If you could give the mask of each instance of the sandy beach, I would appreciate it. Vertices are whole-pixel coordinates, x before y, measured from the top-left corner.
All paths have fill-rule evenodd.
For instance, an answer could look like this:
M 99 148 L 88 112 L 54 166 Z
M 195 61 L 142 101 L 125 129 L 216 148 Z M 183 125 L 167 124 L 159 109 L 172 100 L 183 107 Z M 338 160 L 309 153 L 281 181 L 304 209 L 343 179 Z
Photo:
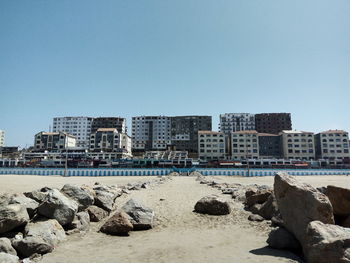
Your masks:
M 154 209 L 156 216 L 156 226 L 151 230 L 147 231 L 131 232 L 130 237 L 122 237 L 110 236 L 97 232 L 102 223 L 91 223 L 91 228 L 85 235 L 79 234 L 71 235 L 51 253 L 43 256 L 42 263 L 67 262 L 97 262 L 101 263 L 122 262 L 264 262 L 303 262 L 290 252 L 275 250 L 266 247 L 266 240 L 270 227 L 268 221 L 260 223 L 247 221 L 248 212 L 244 211 L 241 204 L 233 201 L 229 195 L 222 195 L 233 203 L 234 209 L 230 215 L 222 216 L 210 216 L 193 213 L 194 204 L 202 197 L 211 194 L 220 194 L 218 190 L 198 183 L 195 177 L 174 177 L 171 181 L 150 188 L 132 192 L 117 199 L 117 205 L 121 206 L 132 197 L 140 200 L 146 205 Z M 65 183 L 80 184 L 92 184 L 97 181 L 106 184 L 125 184 L 129 182 L 148 180 L 153 177 L 54 177 L 11 175 L 0 175 L 0 192 L 20 192 L 32 190 L 45 186 L 56 187 L 62 187 Z M 311 176 L 298 178 L 317 187 L 333 184 L 345 187 L 350 187 L 350 178 L 345 176 Z M 256 177 L 252 178 L 234 177 L 212 177 L 213 179 L 224 182 L 250 184 L 255 183 L 273 185 L 273 177 Z

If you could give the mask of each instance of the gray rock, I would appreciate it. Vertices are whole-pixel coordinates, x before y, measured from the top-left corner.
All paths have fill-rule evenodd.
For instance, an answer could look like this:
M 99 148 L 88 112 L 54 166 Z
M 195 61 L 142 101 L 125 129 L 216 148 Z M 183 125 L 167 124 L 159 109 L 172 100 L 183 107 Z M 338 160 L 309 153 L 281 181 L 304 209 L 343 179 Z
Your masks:
M 39 205 L 40 204 L 36 201 L 32 199 L 27 197 L 23 194 L 16 194 L 12 195 L 9 201 L 9 204 L 20 204 L 26 208 L 29 216 L 30 216 L 31 219 L 34 216 L 35 212 Z
M 39 190 L 35 190 L 30 192 L 25 192 L 24 194 L 25 196 L 34 200 L 39 203 L 43 202 L 45 200 L 48 193 L 47 192 L 43 192 Z
M 78 209 L 78 204 L 74 200 L 70 199 L 63 194 L 57 189 L 52 189 L 54 190 L 49 190 L 46 199 L 42 202 L 38 208 L 38 213 L 48 218 L 55 219 L 62 225 L 70 224 L 74 219 L 76 213 Z
M 78 213 L 77 213 L 75 218 L 71 224 L 67 225 L 67 229 L 72 230 L 74 230 L 73 233 L 82 231 L 86 231 L 89 230 L 90 224 L 90 217 L 88 212 L 86 211 L 82 211 Z
M 272 230 L 269 234 L 267 241 L 268 245 L 273 248 L 278 249 L 299 250 L 301 249 L 301 246 L 297 239 L 288 231 L 284 228 L 280 227 L 279 228 Z
M 332 206 L 328 198 L 323 194 L 308 184 L 302 183 L 296 180 L 296 178 L 284 173 L 276 173 L 274 183 L 274 191 L 278 206 L 286 229 L 294 235 L 303 246 L 303 243 L 307 227 L 310 222 L 316 220 L 326 223 L 334 224 L 334 220 Z
M 271 220 L 271 218 L 276 216 L 279 215 L 279 212 L 276 199 L 275 198 L 274 194 L 271 194 L 266 202 L 262 204 L 260 208 L 257 213 L 261 216 L 267 220 Z
M 306 239 L 303 246 L 303 251 L 308 263 L 341 263 L 350 262 L 350 229 L 341 227 L 336 225 L 326 224 L 319 221 L 313 221 L 308 225 Z
M 94 201 L 95 205 L 109 212 L 113 210 L 114 206 L 114 202 L 116 197 L 115 194 L 112 193 L 108 191 L 100 190 L 95 190 L 96 194 L 95 200 Z
M 326 189 L 325 193 L 329 199 L 332 205 L 334 214 L 337 215 L 343 216 L 350 215 L 350 189 L 329 185 Z
M 116 212 L 113 216 L 109 218 L 101 228 L 100 231 L 107 234 L 114 235 L 128 235 L 129 231 L 133 231 L 133 226 L 129 219 L 129 216 L 123 211 L 118 211 L 120 212 Z
M 74 200 L 78 203 L 79 208 L 78 206 L 79 211 L 81 211 L 92 205 L 94 202 L 94 196 L 90 190 L 89 192 L 86 188 L 74 185 L 66 184 L 66 186 L 65 184 L 61 190 L 61 192 L 62 192 L 70 198 Z
M 16 256 L 11 254 L 3 253 L 5 252 L 0 252 L 0 263 L 17 263 L 19 262 L 19 258 Z
M 231 211 L 231 207 L 229 203 L 224 199 L 223 199 L 216 195 L 210 195 L 212 196 L 207 196 L 200 199 L 195 205 L 194 210 L 199 213 L 213 215 L 226 215 L 230 213 Z
M 261 222 L 264 221 L 264 218 L 259 215 L 255 214 L 251 214 L 250 216 L 249 214 L 248 220 L 251 221 Z
M 21 256 L 25 257 L 29 257 L 34 254 L 44 254 L 52 252 L 54 248 L 54 246 L 46 242 L 45 242 L 43 238 L 37 236 L 35 237 L 30 236 L 28 237 L 23 238 L 25 239 L 18 240 L 14 240 L 12 243 L 15 248 Z
M 15 255 L 16 257 L 17 253 L 16 250 L 12 247 L 11 242 L 8 238 L 0 238 L 0 252 L 6 253 L 8 254 Z
M 108 216 L 108 212 L 101 208 L 93 205 L 87 208 L 87 211 L 90 217 L 90 221 L 93 222 L 98 222 L 104 218 Z
M 153 228 L 154 220 L 154 211 L 151 209 L 143 205 L 143 204 L 136 200 L 132 199 L 130 199 L 122 208 L 122 210 L 130 216 L 130 222 L 132 223 L 134 230 L 146 230 L 152 228 Z
M 245 205 L 248 207 L 249 207 L 255 204 L 262 204 L 267 201 L 270 195 L 271 195 L 271 191 L 265 190 L 261 191 L 260 191 L 253 193 L 255 194 L 249 194 L 246 197 Z
M 18 204 L 11 204 L 4 206 L 0 206 L 0 234 L 3 233 L 10 231 L 18 227 L 25 225 L 29 220 L 29 216 L 26 209 L 22 205 Z

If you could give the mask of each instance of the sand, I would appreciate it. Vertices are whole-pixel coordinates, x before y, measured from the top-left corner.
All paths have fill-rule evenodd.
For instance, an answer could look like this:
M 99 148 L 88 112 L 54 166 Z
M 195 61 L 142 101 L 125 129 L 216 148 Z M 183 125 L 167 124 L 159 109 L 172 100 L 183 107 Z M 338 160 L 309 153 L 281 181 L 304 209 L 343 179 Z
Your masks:
M 232 202 L 234 208 L 232 214 L 225 216 L 212 216 L 196 214 L 193 210 L 195 203 L 204 195 L 219 193 L 218 190 L 198 183 L 194 177 L 174 177 L 171 181 L 159 186 L 132 192 L 117 199 L 117 205 L 121 206 L 132 197 L 140 200 L 146 205 L 154 209 L 157 217 L 156 226 L 152 229 L 147 231 L 131 232 L 130 237 L 122 237 L 110 236 L 97 232 L 102 223 L 92 223 L 89 232 L 84 235 L 80 234 L 71 235 L 51 253 L 44 256 L 40 262 L 47 263 L 96 262 L 100 263 L 125 262 L 247 262 L 303 262 L 290 252 L 270 249 L 266 247 L 266 240 L 270 227 L 267 221 L 261 223 L 251 222 L 247 220 L 249 213 L 243 210 L 242 205 L 233 201 L 228 195 L 221 195 Z M 107 184 L 124 184 L 132 181 L 149 180 L 149 177 L 53 177 L 13 175 L 9 176 L 0 175 L 0 192 L 21 192 L 39 188 L 43 186 L 60 187 L 66 183 L 87 184 L 92 184 L 96 181 Z M 348 187 L 350 178 L 345 176 L 312 176 L 298 178 L 315 186 L 333 184 Z M 240 177 L 216 177 L 213 179 L 225 182 L 237 182 L 246 184 L 255 183 L 272 185 L 273 177 L 244 178 Z

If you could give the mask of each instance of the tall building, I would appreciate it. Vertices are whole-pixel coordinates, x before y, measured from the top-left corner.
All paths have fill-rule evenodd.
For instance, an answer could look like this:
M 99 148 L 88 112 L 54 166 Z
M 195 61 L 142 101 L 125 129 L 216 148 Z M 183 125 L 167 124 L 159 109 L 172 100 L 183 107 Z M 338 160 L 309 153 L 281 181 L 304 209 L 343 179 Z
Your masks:
M 120 133 L 127 133 L 126 123 L 126 119 L 121 117 L 99 117 L 93 119 L 91 127 L 91 133 L 95 133 L 99 128 L 115 128 Z
M 40 132 L 35 135 L 34 144 L 34 150 L 37 151 L 61 151 L 70 148 L 76 147 L 76 140 L 74 136 L 69 134 L 65 132 Z
M 207 161 L 212 160 L 220 160 L 225 159 L 225 137 L 224 133 L 211 131 L 198 131 L 198 155 L 199 159 Z
M 138 116 L 136 117 L 132 117 L 132 148 L 134 152 L 140 152 L 156 150 L 166 150 L 169 145 L 171 145 L 171 137 L 170 133 L 171 127 L 171 121 L 170 117 L 164 116 Z
M 174 117 L 170 117 L 171 123 L 171 143 L 172 147 L 178 151 L 188 151 L 190 156 L 197 157 L 198 153 L 198 131 L 212 131 L 212 116 L 176 116 Z
M 262 158 L 274 159 L 278 159 L 283 157 L 281 140 L 281 136 L 276 134 L 260 133 L 258 133 L 259 151 L 259 157 Z
M 314 133 L 310 132 L 300 131 L 289 130 L 285 130 L 280 133 L 282 142 L 283 154 L 284 159 L 292 159 L 307 160 L 311 160 L 315 159 L 315 150 L 314 137 Z
M 230 135 L 232 131 L 233 132 L 248 130 L 255 130 L 255 116 L 254 114 L 246 113 L 227 113 L 223 114 L 220 114 L 220 119 L 219 130 L 227 135 Z
M 259 133 L 263 133 L 278 134 L 284 130 L 291 130 L 292 128 L 291 115 L 290 113 L 262 113 L 260 114 L 255 114 L 255 128 Z
M 350 159 L 349 146 L 349 139 L 348 132 L 341 130 L 329 130 L 316 134 L 315 137 L 316 157 L 319 159 L 323 159 L 328 160 L 330 164 L 337 164 L 337 162 L 341 162 L 345 159 Z
M 253 130 L 245 130 L 247 131 L 242 131 L 232 132 L 231 135 L 231 148 L 232 154 L 231 152 L 232 159 L 258 159 L 259 157 L 259 150 L 258 135 L 257 131 Z
M 76 146 L 79 147 L 87 148 L 89 147 L 89 143 L 91 131 L 91 126 L 93 118 L 91 117 L 55 117 L 53 120 L 53 132 L 65 132 L 74 136 L 75 136 L 76 140 Z
M 5 145 L 5 131 L 1 130 L 0 131 L 0 147 L 6 146 Z

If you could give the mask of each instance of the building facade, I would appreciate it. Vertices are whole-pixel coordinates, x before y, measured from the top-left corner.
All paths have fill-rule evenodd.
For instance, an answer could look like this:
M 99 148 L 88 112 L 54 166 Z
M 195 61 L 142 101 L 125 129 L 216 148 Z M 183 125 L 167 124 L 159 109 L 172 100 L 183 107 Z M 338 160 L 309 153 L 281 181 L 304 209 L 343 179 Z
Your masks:
M 254 130 L 245 130 L 247 131 L 242 131 L 232 132 L 231 135 L 231 158 L 236 160 L 247 159 L 255 159 L 259 158 L 259 149 L 258 136 L 258 132 Z
M 198 131 L 198 155 L 199 159 L 204 161 L 221 160 L 225 159 L 225 137 L 224 133 L 211 131 Z
M 255 114 L 255 128 L 259 133 L 263 133 L 278 134 L 284 130 L 292 130 L 291 114 L 289 113 L 263 113 L 259 114 Z
M 281 137 L 280 135 L 264 133 L 258 133 L 259 152 L 259 156 L 260 158 L 269 159 L 279 159 L 283 157 L 282 150 Z
M 95 133 L 99 128 L 113 128 L 117 129 L 118 133 L 127 133 L 126 120 L 125 118 L 119 117 L 98 117 L 93 119 L 91 127 L 91 133 Z
M 0 131 L 0 147 L 6 146 L 5 145 L 5 131 L 1 130 Z
M 315 152 L 314 133 L 310 132 L 300 131 L 289 130 L 285 130 L 280 133 L 282 142 L 283 154 L 283 159 L 310 160 L 315 160 Z
M 321 159 L 328 160 L 330 164 L 336 164 L 343 161 L 345 159 L 350 159 L 349 146 L 349 139 L 348 132 L 341 130 L 329 130 L 316 134 L 315 136 L 316 158 Z
M 230 135 L 232 131 L 233 132 L 248 130 L 255 130 L 255 116 L 254 114 L 246 113 L 227 113 L 223 114 L 220 114 L 220 119 L 219 130 L 227 135 Z
M 53 119 L 53 132 L 65 132 L 74 136 L 75 136 L 76 140 L 76 146 L 79 147 L 86 148 L 86 150 L 89 146 L 89 143 L 91 131 L 91 127 L 93 118 L 91 117 L 56 117 L 54 118 Z
M 34 146 L 34 150 L 37 151 L 61 151 L 70 148 L 76 147 L 76 137 L 65 132 L 40 132 L 35 135 Z
M 198 131 L 212 131 L 212 116 L 176 116 L 174 117 L 170 117 L 171 125 L 171 144 L 174 149 L 178 151 L 188 151 L 191 157 L 198 157 Z

